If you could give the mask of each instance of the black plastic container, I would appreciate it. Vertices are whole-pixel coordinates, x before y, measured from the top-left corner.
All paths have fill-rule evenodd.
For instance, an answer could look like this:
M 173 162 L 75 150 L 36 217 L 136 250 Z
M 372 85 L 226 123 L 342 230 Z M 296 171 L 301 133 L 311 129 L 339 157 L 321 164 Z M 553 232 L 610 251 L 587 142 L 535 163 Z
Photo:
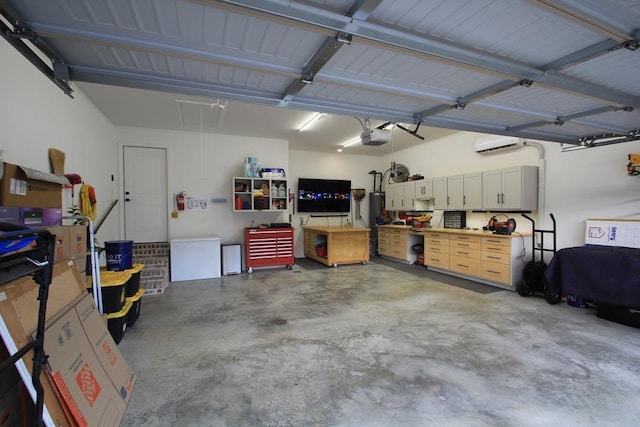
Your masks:
M 108 329 L 115 343 L 119 344 L 126 332 L 128 315 L 133 303 L 127 302 L 124 306 L 119 312 L 111 313 L 107 315 L 108 323 Z
M 640 329 L 640 308 L 636 308 L 603 303 L 598 301 L 596 309 L 596 313 L 597 317 Z
M 128 313 L 127 318 L 127 326 L 129 327 L 133 326 L 139 317 L 140 316 L 142 297 L 144 294 L 144 289 L 140 289 L 133 297 L 126 298 L 126 302 L 127 304 L 131 303 L 131 308 Z
M 126 290 L 125 294 L 127 298 L 131 298 L 137 294 L 139 290 L 141 272 L 144 267 L 144 264 L 133 264 L 133 267 L 124 271 L 131 274 L 131 278 L 128 281 L 126 285 Z
M 100 283 L 103 308 L 103 313 L 117 313 L 122 309 L 125 303 L 126 291 L 126 286 L 131 277 L 131 274 L 127 272 L 100 271 Z M 93 293 L 92 281 L 92 277 L 87 277 L 86 285 L 89 293 Z

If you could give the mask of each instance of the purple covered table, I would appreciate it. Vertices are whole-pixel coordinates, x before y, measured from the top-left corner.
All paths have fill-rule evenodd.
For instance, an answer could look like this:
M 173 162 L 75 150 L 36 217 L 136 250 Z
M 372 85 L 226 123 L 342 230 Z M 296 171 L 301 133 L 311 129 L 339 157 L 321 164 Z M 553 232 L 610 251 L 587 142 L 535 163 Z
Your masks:
M 561 249 L 555 255 L 545 271 L 545 275 L 549 285 L 554 287 L 558 286 L 563 293 L 589 300 L 629 307 L 640 307 L 640 249 L 633 248 L 590 245 L 586 246 Z

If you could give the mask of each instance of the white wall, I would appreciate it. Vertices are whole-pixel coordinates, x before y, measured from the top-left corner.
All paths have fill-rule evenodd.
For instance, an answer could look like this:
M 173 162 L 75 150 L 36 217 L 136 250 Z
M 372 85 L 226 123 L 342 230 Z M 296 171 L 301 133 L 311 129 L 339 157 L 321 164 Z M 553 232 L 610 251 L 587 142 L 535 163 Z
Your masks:
M 232 185 L 232 178 L 244 175 L 243 162 L 246 157 L 259 157 L 259 167 L 282 168 L 289 172 L 289 154 L 287 141 L 261 138 L 243 137 L 195 132 L 180 132 L 128 127 L 118 127 L 118 140 L 121 147 L 126 145 L 167 148 L 168 172 L 168 190 L 171 200 L 166 212 L 169 217 L 169 239 L 178 238 L 220 236 L 222 244 L 244 242 L 243 228 L 262 223 L 281 222 L 289 221 L 288 214 L 280 212 L 233 212 Z M 206 210 L 187 210 L 179 213 L 178 218 L 171 218 L 172 202 L 174 195 L 184 190 L 188 195 L 205 197 L 209 202 L 213 199 L 225 199 L 225 203 L 210 203 Z
M 361 155 L 352 155 L 341 153 L 332 154 L 293 150 L 289 152 L 290 166 L 288 173 L 289 184 L 297 195 L 297 182 L 299 178 L 343 179 L 351 181 L 351 188 L 365 188 L 367 194 L 360 204 L 360 215 L 362 219 L 356 217 L 356 202 L 352 201 L 350 214 L 346 217 L 322 217 L 320 213 L 314 216 L 305 213 L 301 214 L 294 213 L 292 217 L 292 224 L 296 230 L 295 234 L 296 238 L 295 247 L 296 257 L 304 257 L 303 235 L 301 221 L 306 225 L 316 225 L 323 226 L 344 225 L 347 220 L 355 227 L 371 227 L 373 224 L 368 224 L 369 210 L 369 192 L 373 191 L 373 176 L 367 173 L 377 168 L 380 163 L 380 157 Z
M 43 74 L 34 67 L 3 39 L 0 39 L 0 57 L 2 61 L 0 68 L 0 126 L 2 133 L 0 144 L 4 161 L 52 173 L 49 163 L 48 148 L 56 148 L 66 153 L 64 173 L 74 173 L 80 175 L 84 181 L 95 188 L 98 201 L 98 218 L 102 217 L 112 201 L 118 197 L 117 182 L 111 180 L 112 174 L 117 181 L 118 169 L 117 150 L 115 127 L 76 87 L 73 94 L 74 99 L 69 98 Z M 111 214 L 105 221 L 96 236 L 100 242 L 119 238 L 120 233 L 118 215 Z M 71 202 L 71 190 L 63 190 L 63 214 Z M 77 204 L 79 186 L 76 186 L 75 200 Z
M 538 229 L 552 229 L 549 213 L 553 213 L 557 222 L 557 248 L 584 245 L 585 220 L 589 218 L 640 218 L 640 177 L 626 175 L 627 154 L 640 152 L 640 141 L 562 153 L 560 144 L 548 142 L 536 141 L 520 150 L 488 155 L 477 154 L 474 150 L 474 141 L 480 134 L 462 132 L 452 136 L 446 137 L 385 156 L 384 163 L 389 166 L 392 160 L 406 165 L 411 174 L 419 173 L 429 178 L 522 165 L 539 166 L 546 179 L 542 180 L 539 190 L 546 194 L 539 212 L 531 212 Z M 480 214 L 468 213 L 468 227 L 482 227 L 493 214 Z M 517 230 L 529 231 L 532 223 L 517 214 L 509 214 L 518 222 Z M 433 225 L 438 223 L 441 212 L 434 212 Z M 543 147 L 543 159 L 540 158 L 540 151 L 534 147 L 537 143 Z

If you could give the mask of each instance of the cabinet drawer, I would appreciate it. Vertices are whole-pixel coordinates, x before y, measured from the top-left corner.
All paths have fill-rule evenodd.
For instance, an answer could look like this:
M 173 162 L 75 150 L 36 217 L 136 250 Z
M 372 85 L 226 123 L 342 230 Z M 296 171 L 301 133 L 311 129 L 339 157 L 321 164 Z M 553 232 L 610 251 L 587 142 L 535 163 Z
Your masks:
M 450 255 L 454 256 L 458 256 L 462 257 L 471 258 L 476 260 L 480 260 L 481 254 L 480 250 L 474 249 L 463 248 L 451 247 L 450 250 Z
M 453 251 L 455 247 L 456 248 L 461 249 L 465 249 L 479 251 L 481 250 L 481 245 L 480 241 L 470 241 L 464 240 L 452 239 L 450 242 L 451 251 Z
M 481 268 L 481 263 L 480 259 L 474 259 L 462 256 L 450 255 L 450 264 L 449 269 L 452 271 L 474 276 L 480 276 Z
M 391 236 L 389 240 L 391 244 L 397 245 L 400 246 L 406 246 L 407 242 L 407 236 L 397 236 L 393 235 L 395 236 Z
M 390 248 L 390 252 L 389 256 L 391 256 L 400 259 L 406 259 L 407 257 L 407 252 L 406 248 L 403 249 L 393 246 L 391 247 Z
M 464 234 L 452 234 L 450 238 L 450 240 L 453 244 L 454 241 L 459 242 L 469 242 L 481 244 L 481 236 L 468 235 Z
M 499 246 L 510 247 L 511 245 L 511 239 L 509 238 L 501 238 L 497 237 L 483 236 L 482 239 L 482 245 Z
M 434 238 L 449 241 L 449 233 L 437 232 L 431 231 L 427 231 L 425 235 L 428 238 Z
M 429 243 L 426 243 L 424 247 L 425 249 L 425 253 L 428 253 L 449 254 L 450 250 L 449 246 L 447 245 L 441 245 Z
M 406 229 L 401 229 L 395 228 L 393 229 L 389 229 L 388 231 L 392 236 L 397 235 L 402 235 L 406 236 L 408 234 L 408 230 Z
M 487 251 L 483 250 L 481 257 L 482 261 L 488 262 L 492 262 L 502 264 L 510 264 L 510 254 L 506 253 Z
M 425 243 L 439 245 L 449 245 L 449 240 L 448 236 L 445 236 L 446 238 L 436 236 L 432 236 L 430 232 L 429 234 L 425 235 L 424 239 Z
M 446 254 L 436 254 L 430 253 L 432 254 L 425 254 L 425 265 L 428 266 L 444 269 L 449 269 L 449 256 Z
M 481 277 L 484 279 L 493 281 L 508 285 L 510 285 L 510 266 L 507 264 L 503 264 L 491 262 L 483 261 L 482 266 Z
M 390 243 L 386 235 L 384 235 L 386 236 L 378 235 L 378 243 L 377 241 L 378 247 L 378 252 L 381 254 L 388 255 L 390 246 Z

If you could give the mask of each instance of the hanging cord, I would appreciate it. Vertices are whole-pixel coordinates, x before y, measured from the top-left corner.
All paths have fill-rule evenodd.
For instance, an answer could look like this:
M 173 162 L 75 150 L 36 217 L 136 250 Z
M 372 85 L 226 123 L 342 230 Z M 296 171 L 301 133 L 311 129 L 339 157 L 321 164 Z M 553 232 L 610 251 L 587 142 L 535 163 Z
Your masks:
M 201 180 L 204 179 L 204 163 L 203 142 L 203 118 L 202 107 L 200 107 L 200 162 L 201 176 Z

